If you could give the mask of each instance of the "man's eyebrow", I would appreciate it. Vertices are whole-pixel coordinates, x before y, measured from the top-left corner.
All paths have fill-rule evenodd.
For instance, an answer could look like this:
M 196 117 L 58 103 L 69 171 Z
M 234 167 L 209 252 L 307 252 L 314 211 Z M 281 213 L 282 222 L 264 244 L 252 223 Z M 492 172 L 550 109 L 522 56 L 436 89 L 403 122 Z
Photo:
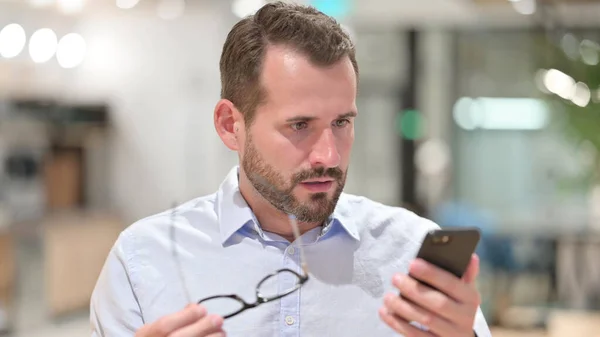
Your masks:
M 313 120 L 318 118 L 312 116 L 294 116 L 296 117 L 289 118 L 285 121 L 288 122 L 305 122 Z
M 297 116 L 290 118 L 289 118 L 285 121 L 289 123 L 294 122 L 306 122 L 317 119 L 317 117 L 313 116 L 305 116 L 299 115 L 301 116 Z M 351 111 L 346 113 L 338 115 L 337 119 L 350 118 L 356 117 L 357 113 L 355 111 Z
M 338 119 L 347 118 L 352 118 L 357 116 L 357 112 L 353 111 L 351 111 L 349 112 L 338 116 Z

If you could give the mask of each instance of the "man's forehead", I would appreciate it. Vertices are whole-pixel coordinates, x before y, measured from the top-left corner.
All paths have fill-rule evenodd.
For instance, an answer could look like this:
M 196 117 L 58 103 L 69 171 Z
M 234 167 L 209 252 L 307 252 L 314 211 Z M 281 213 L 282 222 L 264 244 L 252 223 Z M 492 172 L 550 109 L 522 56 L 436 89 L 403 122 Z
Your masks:
M 266 49 L 262 69 L 262 76 L 273 77 L 279 75 L 305 77 L 307 71 L 317 75 L 342 69 L 339 66 L 347 67 L 349 74 L 355 74 L 350 58 L 347 56 L 329 65 L 322 65 L 313 63 L 309 56 L 301 52 L 296 48 L 281 44 L 271 44 Z
M 263 63 L 262 72 L 262 79 L 280 78 L 298 75 L 300 68 L 309 68 L 314 66 L 310 64 L 308 57 L 304 56 L 293 49 L 282 45 L 270 45 L 266 50 Z

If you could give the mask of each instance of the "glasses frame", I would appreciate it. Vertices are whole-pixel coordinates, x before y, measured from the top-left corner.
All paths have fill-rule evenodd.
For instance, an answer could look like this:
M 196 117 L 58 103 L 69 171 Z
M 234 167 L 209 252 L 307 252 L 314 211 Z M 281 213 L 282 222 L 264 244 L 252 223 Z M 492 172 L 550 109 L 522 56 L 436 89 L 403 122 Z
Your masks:
M 217 295 L 205 298 L 197 302 L 197 304 L 201 304 L 206 301 L 221 298 L 225 299 L 226 298 L 235 300 L 242 304 L 242 308 L 228 315 L 223 316 L 224 319 L 230 318 L 239 314 L 246 310 L 254 308 L 262 304 L 277 300 L 295 292 L 301 288 L 305 282 L 309 279 L 308 275 L 302 275 L 290 269 L 284 268 L 286 269 L 281 269 L 264 277 L 256 286 L 256 301 L 253 303 L 249 303 L 243 300 L 242 298 L 235 294 L 225 295 Z M 298 279 L 296 286 L 285 292 L 272 297 L 266 297 L 261 295 L 259 290 L 262 284 L 270 278 L 285 272 L 293 273 Z
M 223 316 L 224 320 L 235 316 L 245 311 L 256 307 L 262 304 L 278 300 L 299 290 L 309 279 L 309 274 L 306 262 L 303 245 L 301 241 L 298 224 L 294 215 L 288 215 L 289 220 L 293 231 L 295 242 L 298 242 L 298 246 L 300 251 L 300 258 L 302 274 L 288 268 L 280 269 L 266 276 L 257 283 L 255 290 L 257 300 L 253 303 L 249 303 L 245 301 L 239 296 L 235 294 L 217 295 L 204 298 L 196 302 L 199 305 L 206 301 L 220 298 L 227 299 L 232 299 L 237 301 L 242 305 L 241 309 L 230 314 Z M 277 296 L 267 297 L 260 294 L 260 286 L 269 279 L 285 272 L 291 273 L 299 279 L 296 286 Z M 188 299 L 188 302 L 191 303 L 191 297 L 186 286 L 182 268 L 178 258 L 175 243 L 175 226 L 176 206 L 173 206 L 171 214 L 170 225 L 170 232 L 172 247 L 172 253 L 177 263 L 180 274 L 180 277 Z

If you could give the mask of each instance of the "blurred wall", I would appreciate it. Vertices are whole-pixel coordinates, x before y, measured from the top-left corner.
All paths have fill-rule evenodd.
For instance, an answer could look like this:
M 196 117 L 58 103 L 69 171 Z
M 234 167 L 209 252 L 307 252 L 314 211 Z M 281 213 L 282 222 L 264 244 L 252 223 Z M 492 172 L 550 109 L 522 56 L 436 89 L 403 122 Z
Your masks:
M 15 60 L 0 60 L 0 97 L 52 98 L 72 102 L 107 102 L 110 107 L 114 126 L 108 139 L 109 172 L 96 172 L 97 180 L 88 183 L 98 189 L 103 176 L 108 176 L 107 207 L 118 210 L 128 223 L 170 207 L 173 202 L 180 202 L 215 191 L 228 171 L 237 163 L 237 155 L 223 146 L 214 129 L 212 117 L 214 106 L 219 98 L 220 85 L 218 64 L 222 45 L 229 30 L 238 19 L 232 13 L 228 1 L 198 1 L 188 5 L 184 16 L 172 21 L 166 21 L 157 17 L 154 7 L 141 4 L 131 10 L 118 10 L 114 5 L 94 7 L 78 16 L 63 16 L 49 10 L 34 10 L 24 5 L 3 4 L 0 16 L 0 26 L 16 21 L 25 27 L 28 37 L 38 28 L 51 27 L 59 37 L 71 32 L 80 33 L 87 41 L 87 55 L 83 65 L 74 69 L 61 69 L 55 59 L 40 65 L 34 65 L 25 49 Z M 356 140 L 346 191 L 367 196 L 384 203 L 400 204 L 400 171 L 398 133 L 391 127 L 397 120 L 400 91 L 404 80 L 406 52 L 402 32 L 386 27 L 374 28 L 370 25 L 350 28 L 357 45 L 361 76 L 358 101 L 360 114 L 356 128 Z
M 88 57 L 81 67 L 67 70 L 59 68 L 55 61 L 36 66 L 29 60 L 26 52 L 21 54 L 17 60 L 3 61 L 4 75 L 0 83 L 4 96 L 49 97 L 71 101 L 103 101 L 110 104 L 114 127 L 110 143 L 110 198 L 112 206 L 118 208 L 129 221 L 171 206 L 172 202 L 179 201 L 213 191 L 234 162 L 234 156 L 221 145 L 212 125 L 212 112 L 220 91 L 218 63 L 222 42 L 234 19 L 221 7 L 208 2 L 187 9 L 186 16 L 174 21 L 160 20 L 153 11 L 143 10 L 133 11 L 102 10 L 71 19 L 17 7 L 2 11 L 1 24 L 16 20 L 23 25 L 29 36 L 34 30 L 44 27 L 55 29 L 59 37 L 73 30 L 87 39 Z

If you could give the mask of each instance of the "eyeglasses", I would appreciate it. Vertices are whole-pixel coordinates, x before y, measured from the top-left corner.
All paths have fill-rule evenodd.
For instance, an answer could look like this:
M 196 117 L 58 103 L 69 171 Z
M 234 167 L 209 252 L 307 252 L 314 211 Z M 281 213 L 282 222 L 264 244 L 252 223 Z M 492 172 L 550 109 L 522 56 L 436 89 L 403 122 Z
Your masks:
M 217 314 L 226 319 L 230 318 L 239 314 L 246 310 L 254 308 L 262 304 L 278 300 L 299 290 L 309 279 L 309 274 L 307 266 L 298 226 L 295 216 L 289 215 L 289 220 L 293 231 L 294 237 L 300 251 L 300 258 L 302 274 L 288 268 L 280 269 L 266 276 L 257 283 L 256 290 L 256 300 L 251 303 L 246 302 L 239 296 L 235 294 L 219 295 L 208 297 L 196 302 L 203 305 L 209 313 Z M 170 234 L 172 245 L 172 253 L 178 265 L 180 276 L 188 298 L 188 302 L 192 302 L 186 286 L 184 275 L 177 255 L 177 251 L 175 243 L 175 227 L 174 223 L 176 214 L 176 209 L 174 206 L 171 216 Z M 280 289 L 279 277 L 292 281 L 290 286 Z

